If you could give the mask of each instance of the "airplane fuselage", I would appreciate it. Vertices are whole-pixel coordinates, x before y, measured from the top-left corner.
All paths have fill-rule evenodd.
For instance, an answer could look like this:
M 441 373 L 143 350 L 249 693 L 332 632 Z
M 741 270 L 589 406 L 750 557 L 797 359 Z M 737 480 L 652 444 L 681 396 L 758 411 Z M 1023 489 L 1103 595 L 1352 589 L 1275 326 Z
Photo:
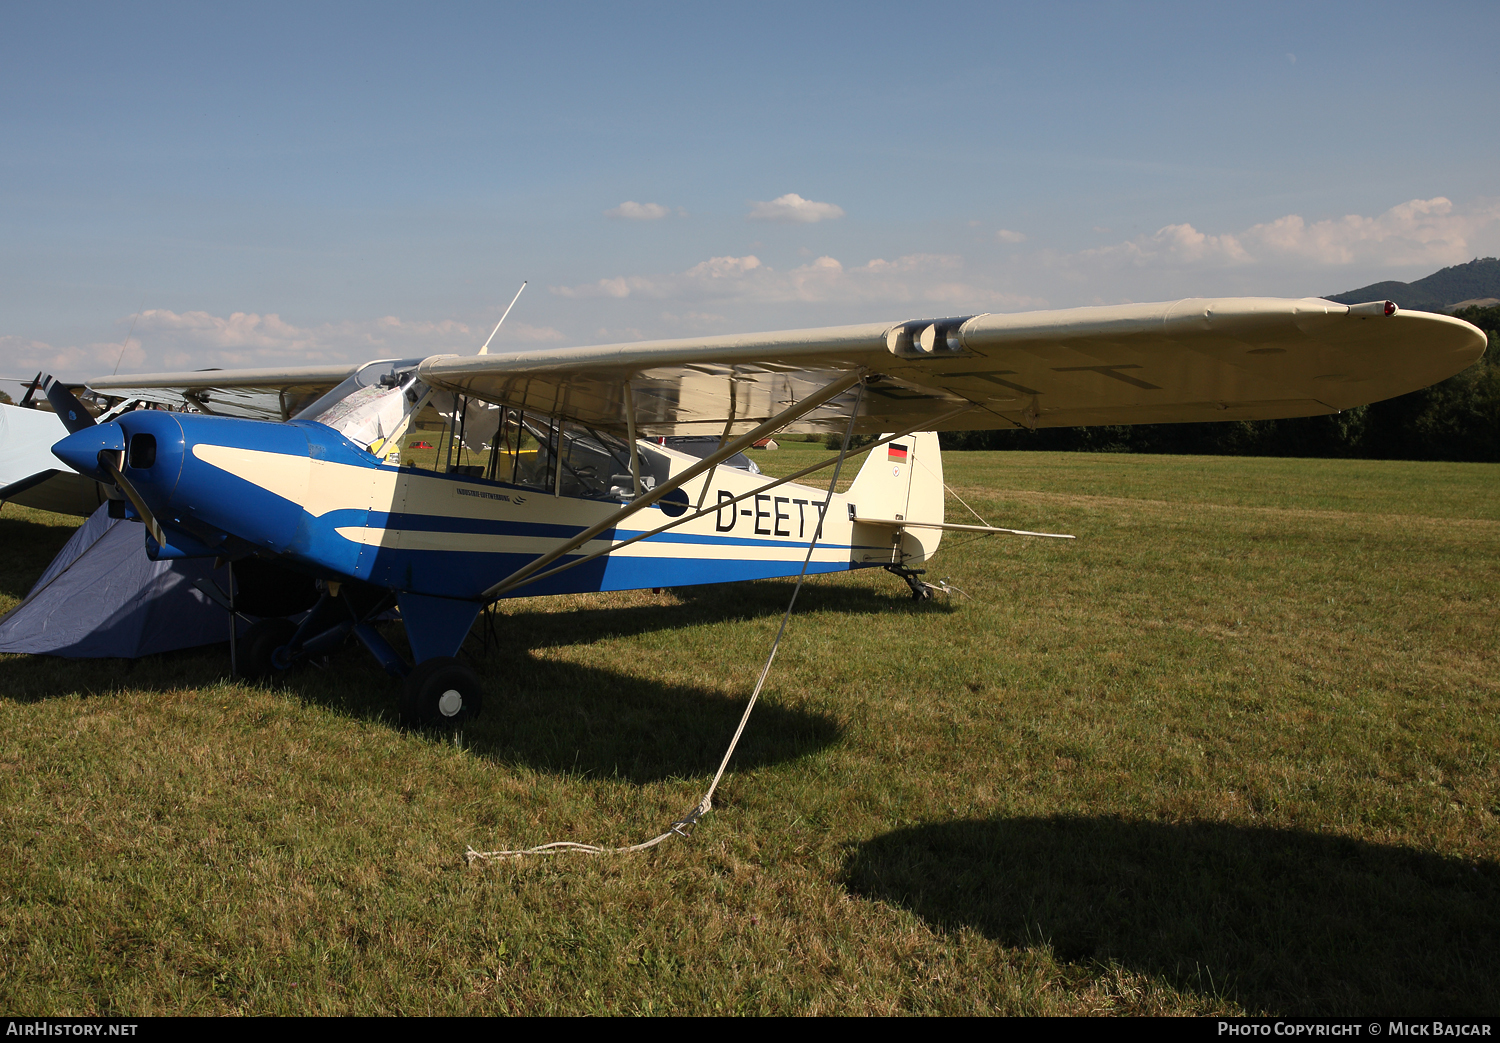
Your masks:
M 445 473 L 387 465 L 321 423 L 302 421 L 276 423 L 157 411 L 137 411 L 72 436 L 57 445 L 57 456 L 87 472 L 101 451 L 120 453 L 123 471 L 162 526 L 166 545 L 147 539 L 153 557 L 257 554 L 275 556 L 324 578 L 360 580 L 387 589 L 443 598 L 481 599 L 487 589 L 569 538 L 620 511 L 620 502 L 573 497 L 459 473 Z M 692 585 L 794 575 L 800 571 L 828 490 L 788 483 L 550 577 L 518 587 L 505 597 Z M 560 565 L 658 527 L 701 503 L 710 507 L 767 485 L 773 479 L 725 466 L 685 485 L 676 499 L 645 508 L 560 560 Z M 849 495 L 834 495 L 807 571 L 821 573 L 888 564 L 894 559 L 890 533 L 850 522 Z M 671 464 L 674 475 L 696 462 L 685 455 Z

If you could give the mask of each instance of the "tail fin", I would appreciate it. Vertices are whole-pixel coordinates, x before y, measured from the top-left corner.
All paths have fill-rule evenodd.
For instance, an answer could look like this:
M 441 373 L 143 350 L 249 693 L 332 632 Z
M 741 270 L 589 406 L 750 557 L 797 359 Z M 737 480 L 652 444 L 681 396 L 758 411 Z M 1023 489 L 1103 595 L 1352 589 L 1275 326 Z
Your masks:
M 935 432 L 921 432 L 891 442 L 874 450 L 865 462 L 846 495 L 857 517 L 903 521 L 944 522 L 944 479 L 938 437 Z M 936 552 L 942 536 L 941 529 L 900 529 L 899 543 L 893 543 L 893 561 L 909 565 L 924 561 Z

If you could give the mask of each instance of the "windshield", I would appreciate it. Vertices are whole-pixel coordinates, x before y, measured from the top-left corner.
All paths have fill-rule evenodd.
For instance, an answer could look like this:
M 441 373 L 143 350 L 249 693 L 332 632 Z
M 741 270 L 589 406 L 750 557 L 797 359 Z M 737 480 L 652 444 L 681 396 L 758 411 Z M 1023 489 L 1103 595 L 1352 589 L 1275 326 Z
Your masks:
M 400 439 L 408 427 L 413 413 L 423 406 L 429 392 L 416 378 L 416 366 L 421 360 L 384 360 L 368 364 L 297 415 L 294 419 L 314 421 L 331 428 L 362 448 L 391 463 L 399 461 Z
M 375 386 L 394 387 L 401 383 L 402 374 L 415 371 L 423 358 L 399 360 L 378 360 L 366 364 L 334 388 L 297 413 L 292 419 L 315 421 L 337 426 L 324 419 L 323 414 L 327 413 L 336 405 L 356 392 Z

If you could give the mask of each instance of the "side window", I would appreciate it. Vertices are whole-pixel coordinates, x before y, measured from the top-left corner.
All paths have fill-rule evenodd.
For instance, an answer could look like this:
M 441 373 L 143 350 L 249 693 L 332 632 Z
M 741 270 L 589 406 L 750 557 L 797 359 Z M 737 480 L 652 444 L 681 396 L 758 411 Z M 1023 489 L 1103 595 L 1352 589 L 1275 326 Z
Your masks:
M 666 481 L 670 478 L 672 460 L 667 456 L 655 450 L 651 443 L 642 441 L 638 445 L 638 458 L 643 488 L 649 490 Z
M 439 411 L 430 397 L 427 402 L 413 415 L 402 438 L 399 463 L 402 467 L 430 471 L 446 470 L 442 465 L 447 448 L 448 420 Z
M 460 473 L 570 497 L 625 502 L 634 496 L 628 442 L 612 434 L 445 393 L 435 393 L 412 417 L 401 440 L 400 466 L 443 473 Z M 648 491 L 668 478 L 671 459 L 640 442 L 638 459 L 642 488 Z
M 515 447 L 510 477 L 497 473 L 495 479 L 550 492 L 555 488 L 555 456 L 554 449 L 557 433 L 551 419 L 532 417 L 513 412 L 514 422 L 508 425 L 515 434 L 507 440 Z
M 432 394 L 407 424 L 401 443 L 399 461 L 401 467 L 444 473 L 458 473 L 551 489 L 550 478 L 550 451 L 545 444 L 549 434 L 545 424 L 538 430 L 533 422 L 518 428 L 519 414 L 477 399 L 440 392 Z
M 628 444 L 616 437 L 572 424 L 565 424 L 563 429 L 561 495 L 595 499 L 627 500 L 633 493 Z

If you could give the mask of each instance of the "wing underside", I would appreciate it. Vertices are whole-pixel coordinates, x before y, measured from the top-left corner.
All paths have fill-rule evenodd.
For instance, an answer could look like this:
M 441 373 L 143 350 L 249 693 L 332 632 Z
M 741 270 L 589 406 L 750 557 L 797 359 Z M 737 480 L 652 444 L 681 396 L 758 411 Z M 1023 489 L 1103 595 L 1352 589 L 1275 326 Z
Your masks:
M 869 375 L 855 430 L 865 433 L 902 429 L 968 407 L 935 427 L 948 430 L 1263 419 L 1331 413 L 1415 390 L 1462 371 L 1483 353 L 1485 337 L 1470 325 L 1446 316 L 1398 311 L 1382 302 L 1353 308 L 1319 299 L 1288 300 L 1252 298 L 1119 306 L 1009 315 L 986 315 L 741 336 L 561 349 L 485 357 L 437 357 L 424 361 L 419 374 L 430 386 L 622 433 L 632 412 L 641 435 L 740 433 L 839 377 L 858 370 Z M 849 392 L 799 420 L 790 431 L 841 431 L 854 393 Z
M 419 363 L 418 376 L 434 389 L 613 432 L 650 436 L 743 433 L 837 380 L 864 373 L 855 431 L 868 434 L 928 424 L 940 430 L 1267 419 L 1331 413 L 1426 387 L 1466 368 L 1484 352 L 1484 334 L 1449 316 L 1399 310 L 1383 301 L 1351 307 L 1319 299 L 1235 298 L 929 319 L 745 335 L 538 350 L 479 356 L 435 356 Z M 223 415 L 282 421 L 351 375 L 354 366 L 161 374 L 88 380 L 89 388 L 115 398 L 136 398 Z M 794 421 L 790 431 L 842 431 L 857 392 L 850 390 Z
M 349 377 L 357 367 L 350 365 L 297 367 L 274 369 L 213 370 L 124 376 L 94 379 L 84 382 L 88 388 L 111 399 L 158 403 L 176 409 L 185 409 L 208 414 L 262 420 L 286 420 Z

